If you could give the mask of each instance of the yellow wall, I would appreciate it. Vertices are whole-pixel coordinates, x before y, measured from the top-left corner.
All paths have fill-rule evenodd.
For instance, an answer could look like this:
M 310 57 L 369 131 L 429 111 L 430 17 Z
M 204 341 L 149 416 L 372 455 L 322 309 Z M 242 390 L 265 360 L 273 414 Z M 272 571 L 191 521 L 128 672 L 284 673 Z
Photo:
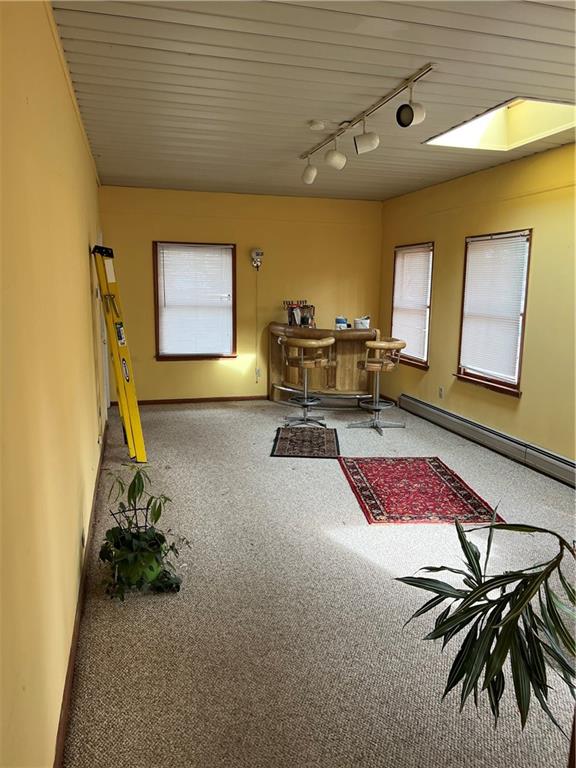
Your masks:
M 305 298 L 317 306 L 317 327 L 333 328 L 336 314 L 342 313 L 351 318 L 366 314 L 378 318 L 380 294 L 381 204 L 376 202 L 292 198 L 110 187 L 101 187 L 100 202 L 105 244 L 113 248 L 135 370 L 139 399 L 156 399 L 266 395 L 267 339 L 264 331 L 268 323 L 285 317 L 281 303 L 286 298 Z M 152 240 L 164 240 L 195 242 L 228 242 L 237 244 L 237 285 L 238 359 L 216 361 L 156 362 L 155 357 L 152 256 Z M 258 276 L 258 310 L 256 314 L 256 273 L 250 263 L 250 250 L 257 246 L 264 250 L 264 264 Z M 255 351 L 256 335 L 259 342 L 258 365 L 264 374 L 257 385 L 255 379 Z
M 89 251 L 98 229 L 96 174 L 72 99 L 47 6 L 36 2 L 1 3 L 2 224 L 1 320 L 2 336 L 2 496 L 1 587 L 2 591 L 1 712 L 2 735 L 0 764 L 5 768 L 51 766 L 73 625 L 83 550 L 81 540 L 87 528 L 99 452 L 99 421 L 96 378 L 97 351 L 93 343 L 93 316 Z
M 383 295 L 381 327 L 389 332 L 390 326 L 394 245 L 432 240 L 435 244 L 430 337 L 430 368 L 428 373 L 405 365 L 384 383 L 386 393 L 394 397 L 405 393 L 570 458 L 574 456 L 574 144 L 386 201 L 383 206 Z M 464 259 L 464 241 L 466 236 L 533 227 L 521 388 L 523 394 L 519 399 L 454 379 L 457 366 Z M 446 391 L 442 401 L 437 390 L 442 385 Z

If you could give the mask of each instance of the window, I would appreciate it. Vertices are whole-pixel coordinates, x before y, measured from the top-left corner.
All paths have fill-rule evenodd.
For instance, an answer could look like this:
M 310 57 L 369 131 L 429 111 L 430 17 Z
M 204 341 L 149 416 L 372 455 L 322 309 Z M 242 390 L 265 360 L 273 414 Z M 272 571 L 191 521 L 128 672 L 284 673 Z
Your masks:
M 195 358 L 235 357 L 235 246 L 223 244 L 197 244 L 162 242 L 154 242 L 154 255 L 156 310 L 156 357 L 161 360 Z
M 433 242 L 414 245 L 403 246 L 395 248 L 393 306 L 392 315 L 392 336 L 406 341 L 406 346 L 401 355 L 401 361 L 412 362 L 422 366 L 427 366 L 432 268 L 433 258 Z
M 514 232 L 467 238 L 459 366 L 458 377 L 494 385 L 499 390 L 519 393 L 520 373 L 531 231 Z

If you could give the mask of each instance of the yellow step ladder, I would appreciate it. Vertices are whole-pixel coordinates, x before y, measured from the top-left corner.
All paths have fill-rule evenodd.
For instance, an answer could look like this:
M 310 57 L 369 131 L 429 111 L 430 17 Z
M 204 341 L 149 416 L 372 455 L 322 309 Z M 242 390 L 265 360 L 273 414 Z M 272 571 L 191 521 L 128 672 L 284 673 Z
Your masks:
M 95 261 L 99 287 L 102 300 L 116 385 L 119 409 L 125 436 L 131 458 L 140 463 L 147 461 L 136 392 L 133 370 L 123 321 L 118 284 L 116 280 L 113 259 L 113 249 L 95 245 L 92 251 Z

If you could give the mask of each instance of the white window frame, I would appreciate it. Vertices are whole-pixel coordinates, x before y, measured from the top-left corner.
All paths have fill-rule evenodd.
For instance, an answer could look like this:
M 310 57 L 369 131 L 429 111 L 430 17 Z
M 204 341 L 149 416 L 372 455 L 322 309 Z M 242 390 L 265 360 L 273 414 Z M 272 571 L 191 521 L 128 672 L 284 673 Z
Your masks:
M 465 243 L 465 256 L 460 325 L 460 335 L 457 372 L 456 377 L 461 380 L 479 384 L 491 389 L 517 396 L 521 394 L 520 388 L 525 331 L 532 235 L 532 229 L 514 230 L 514 231 L 467 237 Z M 521 298 L 521 307 L 518 315 L 519 333 L 518 337 L 515 380 L 511 381 L 509 377 L 495 375 L 487 376 L 470 366 L 466 367 L 462 363 L 462 344 L 465 315 L 466 292 L 468 272 L 468 251 L 470 243 L 482 241 L 502 241 L 520 238 L 525 238 L 527 243 L 526 258 L 523 280 L 523 294 Z
M 425 307 L 427 312 L 426 317 L 426 324 L 425 357 L 421 358 L 414 355 L 407 354 L 402 351 L 399 362 L 427 369 L 429 364 L 430 331 L 431 309 L 432 285 L 434 258 L 434 241 L 429 241 L 420 243 L 406 245 L 396 246 L 394 250 L 394 264 L 392 289 L 391 335 L 396 337 L 394 317 L 396 306 L 396 299 L 397 261 L 399 255 L 404 255 L 410 252 L 428 248 L 430 255 L 430 266 L 429 271 L 427 303 Z
M 154 290 L 156 361 L 200 360 L 230 358 L 237 357 L 236 347 L 237 341 L 236 300 L 236 244 L 224 243 L 204 243 L 180 241 L 162 241 L 153 241 L 153 268 Z M 177 246 L 229 248 L 231 257 L 232 301 L 231 310 L 231 349 L 229 354 L 220 352 L 208 353 L 184 353 L 172 354 L 160 352 L 160 308 L 159 299 L 160 289 L 159 276 L 160 272 L 159 267 L 160 247 L 173 245 Z

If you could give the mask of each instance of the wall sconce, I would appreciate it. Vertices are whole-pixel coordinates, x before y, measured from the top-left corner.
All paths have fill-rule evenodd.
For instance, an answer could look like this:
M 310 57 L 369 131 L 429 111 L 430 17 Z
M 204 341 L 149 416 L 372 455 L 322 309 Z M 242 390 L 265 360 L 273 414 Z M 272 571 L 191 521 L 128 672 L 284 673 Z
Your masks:
M 251 264 L 258 272 L 261 266 L 264 254 L 263 250 L 259 248 L 255 248 L 251 250 Z

